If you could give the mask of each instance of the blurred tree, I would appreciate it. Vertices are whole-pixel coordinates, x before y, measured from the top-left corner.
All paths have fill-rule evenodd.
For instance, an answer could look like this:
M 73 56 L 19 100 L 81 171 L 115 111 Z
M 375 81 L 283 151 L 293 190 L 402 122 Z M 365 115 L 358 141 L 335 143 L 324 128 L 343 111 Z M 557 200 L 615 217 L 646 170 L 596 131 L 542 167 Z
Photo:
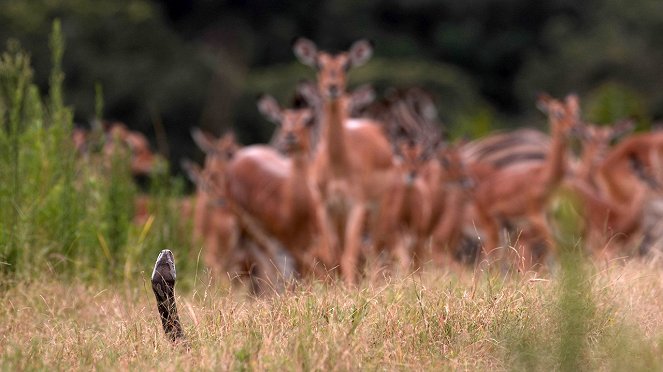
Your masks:
M 636 116 L 641 120 L 663 116 L 663 91 L 659 88 L 663 83 L 660 67 L 663 62 L 663 40 L 659 37 L 663 31 L 663 2 L 652 0 L 606 0 L 594 2 L 584 13 L 584 19 L 578 20 L 562 17 L 557 18 L 545 27 L 543 41 L 544 47 L 534 52 L 525 65 L 518 79 L 518 94 L 523 102 L 530 101 L 534 91 L 545 89 L 558 96 L 573 90 L 583 95 L 594 91 L 593 96 L 608 96 L 626 100 L 623 104 L 629 106 L 618 109 L 622 115 Z M 594 112 L 595 120 L 612 120 L 616 118 L 605 113 Z M 617 101 L 612 100 L 613 108 Z
M 640 94 L 634 90 L 614 82 L 608 82 L 593 90 L 588 94 L 584 104 L 585 108 L 585 115 L 588 120 L 595 123 L 611 124 L 621 119 L 629 118 L 636 121 L 640 128 L 649 128 L 651 124 L 650 119 L 645 106 L 646 99 Z
M 67 103 L 76 107 L 75 119 L 79 124 L 89 121 L 95 114 L 95 83 L 103 85 L 105 103 L 105 117 L 126 122 L 134 128 L 153 135 L 155 123 L 163 124 L 168 137 L 188 137 L 188 126 L 199 124 L 208 84 L 214 72 L 214 64 L 210 53 L 186 42 L 168 27 L 158 7 L 153 2 L 137 0 L 63 0 L 59 1 L 27 0 L 0 2 L 0 41 L 16 37 L 33 56 L 36 82 L 43 90 L 47 85 L 50 59 L 45 41 L 53 19 L 60 17 L 67 46 L 64 58 L 65 86 Z M 172 146 L 174 159 L 183 155 L 178 146 Z
M 494 0 L 462 2 L 449 0 L 336 0 L 307 2 L 288 0 L 231 0 L 209 1 L 181 0 L 0 0 L 0 40 L 17 37 L 33 55 L 37 83 L 43 88 L 47 80 L 48 54 L 44 39 L 53 18 L 60 17 L 68 46 L 64 59 L 68 103 L 75 104 L 77 121 L 87 121 L 94 113 L 94 84 L 103 84 L 106 117 L 122 120 L 153 137 L 154 127 L 163 126 L 171 144 L 171 159 L 192 155 L 193 146 L 188 133 L 193 124 L 217 133 L 236 128 L 243 143 L 267 141 L 273 128 L 255 111 L 255 94 L 265 91 L 287 102 L 298 79 L 313 77 L 313 73 L 296 62 L 290 47 L 295 36 L 307 36 L 325 50 L 343 50 L 359 37 L 372 39 L 376 46 L 374 61 L 352 74 L 351 84 L 373 83 L 380 93 L 392 86 L 422 85 L 437 94 L 440 115 L 450 125 L 452 134 L 481 133 L 496 127 L 509 127 L 525 124 L 546 126 L 542 115 L 533 116 L 535 93 L 545 90 L 558 97 L 574 90 L 592 101 L 591 116 L 600 120 L 622 113 L 640 118 L 643 122 L 663 116 L 663 95 L 658 69 L 663 59 L 660 35 L 663 30 L 663 3 L 655 0 L 589 0 L 581 2 L 569 0 Z M 615 105 L 620 96 L 631 102 L 619 109 Z

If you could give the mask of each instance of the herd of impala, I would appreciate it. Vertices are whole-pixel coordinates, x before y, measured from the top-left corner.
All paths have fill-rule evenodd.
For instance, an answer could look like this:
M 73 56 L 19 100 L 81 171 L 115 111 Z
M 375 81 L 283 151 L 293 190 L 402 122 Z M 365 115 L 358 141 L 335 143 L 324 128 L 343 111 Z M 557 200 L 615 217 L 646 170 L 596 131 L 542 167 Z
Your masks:
M 372 54 L 372 43 L 360 39 L 348 51 L 334 54 L 319 50 L 313 42 L 300 37 L 292 46 L 299 61 L 317 71 L 317 83 L 303 82 L 296 87 L 293 108 L 283 108 L 272 96 L 260 96 L 257 109 L 278 128 L 270 145 L 239 146 L 231 132 L 218 138 L 199 130 L 191 131 L 196 144 L 207 154 L 203 168 L 185 160 L 182 165 L 197 186 L 193 216 L 194 238 L 204 243 L 204 261 L 217 278 L 234 273 L 264 280 L 339 273 L 346 283 L 356 283 L 366 262 L 390 263 L 399 270 L 418 270 L 423 263 L 447 264 L 456 261 L 474 262 L 507 262 L 525 270 L 544 266 L 555 254 L 556 233 L 547 217 L 560 189 L 577 199 L 584 229 L 584 244 L 590 253 L 605 258 L 646 253 L 659 243 L 661 209 L 657 206 L 663 180 L 663 131 L 628 135 L 633 128 L 628 121 L 605 127 L 582 122 L 578 98 L 574 94 L 558 100 L 542 94 L 536 104 L 549 118 L 549 135 L 531 128 L 493 134 L 477 140 L 452 144 L 445 141 L 432 97 L 420 89 L 394 90 L 377 102 L 369 86 L 347 92 L 347 71 L 368 62 Z

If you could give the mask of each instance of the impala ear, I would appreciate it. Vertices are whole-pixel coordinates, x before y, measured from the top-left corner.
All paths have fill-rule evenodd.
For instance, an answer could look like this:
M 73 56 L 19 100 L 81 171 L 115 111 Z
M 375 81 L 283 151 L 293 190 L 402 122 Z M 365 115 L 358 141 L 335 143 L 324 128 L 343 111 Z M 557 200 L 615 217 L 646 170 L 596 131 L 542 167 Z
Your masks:
M 207 154 L 214 153 L 215 151 L 215 147 L 214 140 L 213 136 L 207 133 L 196 127 L 191 129 L 191 135 L 193 139 L 196 144 L 201 150 Z
M 627 119 L 618 122 L 613 126 L 611 136 L 610 134 L 610 139 L 613 140 L 629 134 L 635 129 L 635 123 L 632 119 Z
M 418 111 L 427 121 L 433 121 L 438 120 L 439 114 L 433 97 L 422 90 L 418 88 L 418 90 L 411 92 L 410 96 L 411 106 L 414 102 L 414 107 L 418 107 Z
M 228 145 L 236 146 L 237 144 L 235 133 L 231 131 L 229 131 L 223 135 L 221 139 L 223 144 Z
M 239 145 L 236 140 L 236 137 L 234 132 L 231 131 L 224 134 L 220 141 L 220 146 L 219 150 L 221 153 L 227 160 L 232 159 L 235 154 L 239 149 Z
M 306 109 L 306 115 L 304 118 L 304 122 L 306 126 L 310 128 L 315 126 L 317 124 L 316 117 L 314 111 L 310 109 Z
M 553 99 L 549 94 L 545 93 L 540 93 L 537 95 L 536 106 L 537 108 L 544 113 L 548 113 L 550 104 L 554 101 L 554 97 Z
M 301 63 L 310 67 L 317 68 L 317 54 L 318 52 L 315 43 L 308 39 L 301 37 L 296 39 L 293 43 L 293 50 L 295 55 Z
M 310 107 L 317 108 L 321 107 L 322 103 L 322 99 L 315 84 L 309 80 L 303 80 L 298 83 L 296 90 L 297 92 Z
M 193 183 L 198 184 L 201 180 L 201 173 L 202 171 L 199 165 L 190 160 L 185 158 L 180 161 L 181 168 L 184 170 L 187 176 Z
M 375 100 L 376 96 L 375 90 L 369 84 L 365 84 L 353 90 L 349 97 L 348 112 L 354 112 L 362 109 L 370 104 Z
M 264 94 L 258 97 L 257 105 L 259 110 L 268 120 L 277 125 L 281 123 L 282 119 L 282 111 L 280 106 L 274 97 Z
M 373 42 L 363 39 L 362 40 L 356 41 L 351 47 L 348 52 L 348 55 L 350 62 L 351 67 L 356 67 L 360 66 L 364 64 L 371 58 L 373 51 Z
M 579 98 L 577 94 L 573 93 L 566 96 L 565 100 L 566 106 L 568 111 L 573 117 L 578 118 L 580 117 L 580 107 Z

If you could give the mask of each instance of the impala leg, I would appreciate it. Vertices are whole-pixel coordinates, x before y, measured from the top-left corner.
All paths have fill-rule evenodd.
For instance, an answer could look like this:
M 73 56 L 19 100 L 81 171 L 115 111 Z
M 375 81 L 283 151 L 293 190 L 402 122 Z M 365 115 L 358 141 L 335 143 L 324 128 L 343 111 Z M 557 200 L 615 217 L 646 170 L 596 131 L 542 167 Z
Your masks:
M 492 218 L 481 211 L 476 212 L 478 226 L 483 234 L 482 239 L 483 247 L 481 257 L 491 262 L 494 258 L 498 256 L 499 236 L 499 224 Z
M 430 254 L 430 248 L 428 244 L 428 240 L 424 235 L 416 234 L 414 238 L 413 245 L 413 266 L 414 271 L 420 270 L 425 261 L 431 259 Z
M 212 276 L 214 280 L 218 280 L 222 277 L 223 267 L 223 256 L 221 252 L 220 242 L 218 234 L 215 232 L 210 234 L 209 233 L 205 240 L 204 249 L 205 250 L 203 255 L 206 266 L 210 269 Z
M 345 244 L 341 259 L 341 268 L 344 279 L 348 284 L 353 284 L 356 282 L 357 268 L 361 252 L 362 233 L 366 216 L 366 207 L 362 204 L 356 204 L 351 209 L 348 218 L 345 239 Z
M 542 212 L 531 215 L 529 220 L 531 228 L 534 232 L 533 237 L 530 241 L 526 241 L 526 248 L 525 252 L 526 256 L 526 263 L 530 268 L 534 265 L 543 263 L 550 250 L 554 248 L 555 243 L 551 232 L 544 214 Z M 542 241 L 544 245 L 544 248 L 540 248 L 536 245 L 541 244 Z
M 247 272 L 249 276 L 250 290 L 251 294 L 258 297 L 269 294 L 282 292 L 283 288 L 279 288 L 279 271 L 275 265 L 274 258 L 265 252 L 257 243 L 250 239 L 246 239 L 244 246 L 248 253 L 247 266 Z
M 333 228 L 326 209 L 323 202 L 316 197 L 315 208 L 316 225 L 319 238 L 317 252 L 316 256 L 320 259 L 327 270 L 331 269 L 338 264 L 338 240 L 333 232 Z
M 445 209 L 433 233 L 433 246 L 437 250 L 441 244 L 447 251 L 451 250 L 455 250 L 459 243 L 462 235 L 463 225 L 466 215 L 468 207 L 463 193 L 464 191 L 459 187 L 451 187 L 448 192 L 447 199 L 445 203 Z
M 651 166 L 654 179 L 658 184 L 659 187 L 663 181 L 663 173 L 662 175 L 663 167 L 662 151 L 657 147 L 653 147 L 649 152 L 649 159 Z
M 411 269 L 412 263 L 412 259 L 408 245 L 406 236 L 402 232 L 396 237 L 392 255 L 393 254 L 395 256 L 396 262 L 401 275 L 407 274 Z

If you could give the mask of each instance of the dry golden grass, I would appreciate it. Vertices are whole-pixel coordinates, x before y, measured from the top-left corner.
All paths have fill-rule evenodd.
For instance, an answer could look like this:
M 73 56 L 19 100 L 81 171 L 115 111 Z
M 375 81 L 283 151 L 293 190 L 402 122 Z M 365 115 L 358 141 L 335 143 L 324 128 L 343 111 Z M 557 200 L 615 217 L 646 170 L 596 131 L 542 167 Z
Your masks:
M 608 370 L 653 370 L 662 368 L 663 322 L 663 272 L 658 265 L 633 261 L 625 264 L 587 265 L 580 275 L 569 275 L 561 270 L 544 279 L 521 275 L 434 271 L 401 279 L 367 281 L 360 288 L 350 289 L 339 283 L 306 283 L 285 294 L 252 300 L 239 291 L 222 289 L 199 282 L 190 293 L 178 293 L 178 304 L 190 349 L 171 345 L 163 334 L 156 310 L 155 300 L 146 277 L 118 286 L 108 286 L 37 280 L 6 285 L 0 292 L 0 365 L 2 370 L 50 369 L 213 370 L 312 370 L 405 370 L 476 369 L 480 370 L 533 369 L 539 370 L 581 368 Z M 563 278 L 584 282 L 564 282 Z

